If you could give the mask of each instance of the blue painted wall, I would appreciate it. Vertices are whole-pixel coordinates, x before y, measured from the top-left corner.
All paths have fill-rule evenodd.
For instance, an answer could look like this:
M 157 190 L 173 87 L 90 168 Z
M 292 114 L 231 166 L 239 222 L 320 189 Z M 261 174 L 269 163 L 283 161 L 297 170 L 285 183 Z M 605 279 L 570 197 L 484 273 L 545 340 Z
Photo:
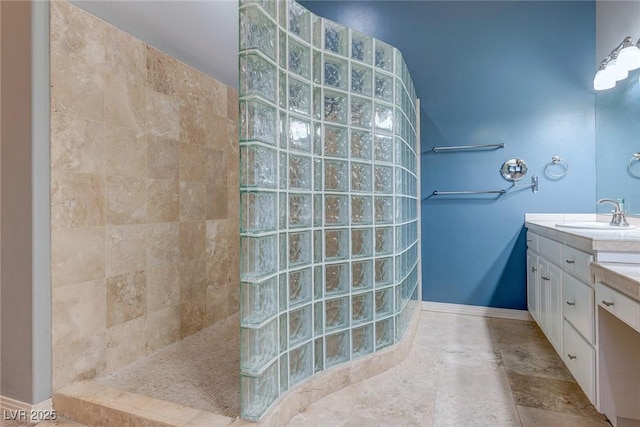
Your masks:
M 595 58 L 595 2 L 535 1 L 502 2 L 304 1 L 303 5 L 318 14 L 388 42 L 401 50 L 412 75 L 418 95 L 422 102 L 422 176 L 423 300 L 518 309 L 526 308 L 524 213 L 529 212 L 595 212 L 595 141 L 594 94 L 592 88 Z M 429 197 L 434 190 L 468 190 L 499 189 L 510 185 L 498 174 L 501 163 L 513 156 L 527 161 L 530 175 L 540 175 L 540 193 L 514 188 L 502 197 Z M 499 150 L 434 154 L 427 151 L 434 146 L 496 143 L 505 142 L 507 147 Z M 564 179 L 554 180 L 544 175 L 544 167 L 555 154 L 570 162 L 570 172 Z

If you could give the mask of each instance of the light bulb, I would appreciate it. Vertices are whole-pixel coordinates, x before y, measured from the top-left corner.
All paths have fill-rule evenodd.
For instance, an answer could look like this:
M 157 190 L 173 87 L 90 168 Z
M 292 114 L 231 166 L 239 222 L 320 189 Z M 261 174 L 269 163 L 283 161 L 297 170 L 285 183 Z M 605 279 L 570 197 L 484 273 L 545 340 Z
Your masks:
M 634 70 L 640 68 L 640 50 L 636 45 L 632 45 L 622 49 L 619 53 L 616 60 L 617 67 L 622 67 L 628 71 Z
M 605 90 L 613 88 L 616 84 L 616 80 L 607 69 L 601 67 L 601 68 L 596 74 L 594 78 L 594 90 Z
M 611 77 L 617 81 L 625 79 L 628 75 L 628 70 L 623 67 L 618 65 L 616 57 L 607 63 L 606 67 L 606 71 L 611 74 Z

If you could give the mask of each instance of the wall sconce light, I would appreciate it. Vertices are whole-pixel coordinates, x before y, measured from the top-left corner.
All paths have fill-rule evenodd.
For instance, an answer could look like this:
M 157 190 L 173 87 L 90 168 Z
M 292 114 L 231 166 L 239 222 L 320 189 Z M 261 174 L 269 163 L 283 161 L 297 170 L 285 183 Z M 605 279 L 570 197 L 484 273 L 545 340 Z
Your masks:
M 632 38 L 628 36 L 600 63 L 599 69 L 594 78 L 594 90 L 604 90 L 613 88 L 617 81 L 627 78 L 630 71 L 640 68 L 640 40 L 634 45 Z

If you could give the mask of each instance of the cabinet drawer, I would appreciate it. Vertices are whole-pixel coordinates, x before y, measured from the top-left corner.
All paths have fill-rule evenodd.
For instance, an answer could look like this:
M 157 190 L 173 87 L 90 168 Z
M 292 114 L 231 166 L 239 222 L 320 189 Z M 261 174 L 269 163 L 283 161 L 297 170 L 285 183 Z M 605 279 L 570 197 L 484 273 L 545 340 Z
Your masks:
M 581 280 L 586 283 L 592 284 L 593 282 L 590 272 L 590 264 L 593 260 L 593 256 L 589 254 L 569 246 L 563 246 L 563 266 L 565 270 L 570 272 Z
M 596 300 L 598 304 L 635 329 L 640 331 L 640 303 L 633 300 L 602 283 L 598 282 L 596 285 Z
M 534 250 L 532 251 L 538 252 L 538 235 L 529 231 L 527 231 L 526 239 L 527 245 L 528 248 Z
M 563 310 L 564 317 L 568 320 L 587 341 L 593 344 L 595 339 L 594 328 L 595 321 L 594 320 L 594 289 L 583 283 L 572 276 L 565 272 L 563 276 L 562 288 Z
M 538 242 L 539 254 L 541 255 L 550 261 L 562 267 L 562 244 L 560 243 L 542 236 L 538 236 Z
M 564 325 L 564 346 L 563 359 L 566 365 L 591 402 L 595 402 L 595 349 L 583 339 L 570 323 L 565 320 Z

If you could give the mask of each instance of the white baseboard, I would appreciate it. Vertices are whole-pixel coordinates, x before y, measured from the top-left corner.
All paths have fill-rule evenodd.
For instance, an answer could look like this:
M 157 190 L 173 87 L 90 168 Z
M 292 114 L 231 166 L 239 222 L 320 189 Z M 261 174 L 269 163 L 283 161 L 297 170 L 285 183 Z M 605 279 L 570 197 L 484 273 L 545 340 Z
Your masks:
M 52 414 L 53 406 L 51 398 L 37 404 L 31 404 L 23 402 L 10 398 L 4 396 L 0 396 L 0 420 L 14 420 L 34 422 L 41 421 L 43 420 L 43 413 L 48 414 Z
M 521 310 L 498 308 L 479 306 L 456 304 L 427 301 L 422 301 L 422 311 L 429 311 L 456 314 L 469 315 L 485 317 L 491 317 L 518 320 L 532 321 L 532 318 L 527 310 Z

